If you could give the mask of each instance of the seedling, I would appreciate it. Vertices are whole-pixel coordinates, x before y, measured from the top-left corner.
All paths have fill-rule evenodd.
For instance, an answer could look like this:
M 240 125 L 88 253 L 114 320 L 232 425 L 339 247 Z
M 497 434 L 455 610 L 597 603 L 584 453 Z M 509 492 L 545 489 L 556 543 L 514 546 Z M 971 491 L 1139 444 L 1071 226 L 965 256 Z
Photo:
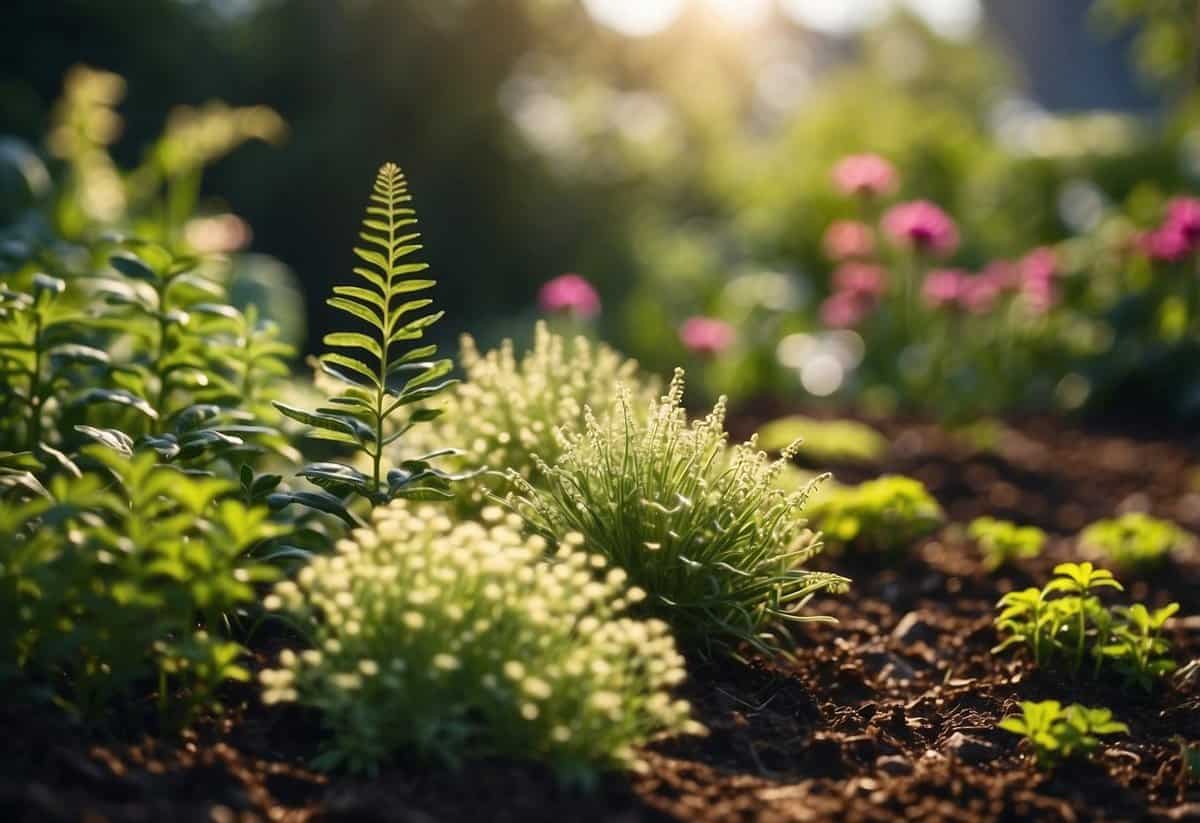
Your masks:
M 1029 526 L 1019 526 L 1014 523 L 987 517 L 974 519 L 968 526 L 968 536 L 977 543 L 984 557 L 985 566 L 991 571 L 1020 560 L 1039 556 L 1047 539 L 1046 533 L 1037 527 Z
M 1161 635 L 1162 628 L 1179 607 L 1176 603 L 1152 612 L 1142 605 L 1109 609 L 1100 602 L 1097 591 L 1106 588 L 1123 590 L 1111 573 L 1086 563 L 1061 564 L 1054 569 L 1056 577 L 1041 589 L 1034 587 L 1006 594 L 997 605 L 1000 611 L 995 620 L 996 629 L 1009 635 L 991 651 L 997 653 L 1014 645 L 1024 645 L 1030 649 L 1037 665 L 1067 665 L 1075 675 L 1082 671 L 1089 652 L 1094 660 L 1092 674 L 1098 675 L 1106 662 L 1111 663 L 1127 682 L 1149 690 L 1157 678 L 1174 670 L 1175 665 L 1168 656 L 1169 645 Z
M 1192 535 L 1171 522 L 1155 518 L 1143 513 L 1128 513 L 1117 518 L 1098 521 L 1085 529 L 1079 536 L 1079 544 L 1086 550 L 1093 551 L 1103 556 L 1120 568 L 1141 572 L 1149 571 L 1162 565 L 1172 553 L 1183 549 L 1195 542 Z
M 1021 715 L 1008 716 L 999 722 L 999 728 L 1023 736 L 1028 745 L 1033 748 L 1038 768 L 1051 769 L 1065 759 L 1089 757 L 1100 745 L 1099 736 L 1130 732 L 1126 724 L 1113 720 L 1111 709 L 1103 708 L 1089 708 L 1075 703 L 1065 708 L 1056 700 L 1039 702 L 1021 702 Z
M 837 487 L 824 494 L 812 505 L 811 516 L 814 523 L 820 527 L 831 545 L 884 553 L 895 553 L 909 549 L 916 541 L 936 530 L 944 520 L 944 514 L 936 501 L 918 480 L 900 476 L 886 476 L 855 486 Z

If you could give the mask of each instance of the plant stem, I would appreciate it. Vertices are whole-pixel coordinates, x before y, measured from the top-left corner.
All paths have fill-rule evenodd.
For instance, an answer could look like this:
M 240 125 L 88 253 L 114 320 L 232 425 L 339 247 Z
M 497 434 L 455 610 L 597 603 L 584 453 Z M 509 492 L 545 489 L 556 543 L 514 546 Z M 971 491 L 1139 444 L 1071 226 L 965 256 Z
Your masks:
M 34 351 L 34 360 L 33 369 L 30 379 L 30 395 L 29 399 L 30 411 L 29 439 L 28 450 L 33 453 L 40 441 L 41 433 L 41 421 L 42 403 L 41 386 L 42 342 L 43 317 L 41 311 L 35 309 L 34 314 L 35 330 L 33 343 Z

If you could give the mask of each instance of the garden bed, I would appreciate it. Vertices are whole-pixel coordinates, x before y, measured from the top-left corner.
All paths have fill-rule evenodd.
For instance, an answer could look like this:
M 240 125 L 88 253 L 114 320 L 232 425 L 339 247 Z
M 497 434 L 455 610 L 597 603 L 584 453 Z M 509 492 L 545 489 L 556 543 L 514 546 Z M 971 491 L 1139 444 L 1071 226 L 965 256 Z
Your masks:
M 1076 558 L 1070 541 L 1053 539 L 1040 558 L 1022 561 L 1018 570 L 985 571 L 974 548 L 945 531 L 901 559 L 825 557 L 817 565 L 854 578 L 853 596 L 820 598 L 810 609 L 838 617 L 838 626 L 808 625 L 797 632 L 796 661 L 749 666 L 692 662 L 686 693 L 711 735 L 661 744 L 647 752 L 648 773 L 606 779 L 591 796 L 564 790 L 540 768 L 503 762 L 469 763 L 456 773 L 393 763 L 371 779 L 319 774 L 304 766 L 320 735 L 319 719 L 298 709 L 262 708 L 253 688 L 230 696 L 236 707 L 222 722 L 205 724 L 183 742 L 87 740 L 46 713 L 10 703 L 3 711 L 9 740 L 0 767 L 0 818 L 7 820 L 235 821 L 370 820 L 543 820 L 760 819 L 765 820 L 1200 819 L 1200 787 L 1187 786 L 1179 739 L 1200 740 L 1200 682 L 1164 688 L 1147 697 L 1107 683 L 1079 685 L 1036 671 L 1018 654 L 992 655 L 994 602 L 1006 591 L 1047 581 L 1055 563 Z M 880 465 L 834 467 L 839 480 L 856 481 L 887 471 L 924 480 L 955 523 L 986 513 L 1038 525 L 1061 537 L 1124 508 L 1144 509 L 1200 530 L 1200 453 L 1189 439 L 1125 428 L 1089 431 L 1044 419 L 993 433 L 986 450 L 924 423 L 886 425 L 891 451 Z M 1132 733 L 1109 739 L 1094 760 L 1040 773 L 997 722 L 1025 700 L 1051 699 L 1110 707 Z M 1170 631 L 1179 663 L 1200 657 L 1200 564 L 1193 555 L 1173 562 L 1149 581 L 1123 574 L 1131 597 L 1156 605 L 1177 600 L 1183 608 Z

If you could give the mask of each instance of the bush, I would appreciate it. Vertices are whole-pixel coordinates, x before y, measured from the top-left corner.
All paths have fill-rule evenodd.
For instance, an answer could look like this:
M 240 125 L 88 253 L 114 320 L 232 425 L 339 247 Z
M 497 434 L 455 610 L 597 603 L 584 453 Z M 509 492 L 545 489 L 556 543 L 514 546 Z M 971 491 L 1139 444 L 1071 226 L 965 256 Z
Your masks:
M 585 411 L 586 430 L 567 437 L 564 451 L 553 466 L 537 457 L 541 489 L 511 470 L 509 476 L 518 491 L 509 500 L 534 529 L 552 539 L 575 531 L 584 535 L 588 545 L 628 572 L 632 581 L 650 594 L 644 610 L 669 622 L 686 646 L 704 651 L 747 643 L 766 654 L 782 651 L 776 631 L 784 621 L 830 620 L 797 613 L 817 591 L 844 592 L 850 581 L 836 575 L 801 568 L 823 545 L 797 515 L 814 484 L 795 494 L 782 491 L 775 482 L 792 455 L 790 448 L 773 464 L 752 440 L 728 451 L 723 399 L 706 418 L 689 425 L 681 402 L 684 389 L 683 371 L 677 369 L 667 394 L 643 416 L 635 414 L 628 390 L 619 390 L 602 421 Z
M 627 386 L 637 399 L 638 411 L 654 397 L 659 387 L 638 373 L 637 362 L 625 359 L 613 349 L 580 336 L 570 340 L 551 332 L 543 321 L 535 326 L 533 347 L 518 360 L 511 340 L 505 340 L 499 348 L 481 355 L 472 336 L 462 337 L 461 361 L 466 378 L 450 392 L 444 415 L 427 434 L 430 448 L 449 442 L 467 451 L 457 462 L 462 469 L 487 467 L 495 471 L 472 482 L 461 483 L 457 488 L 461 510 L 466 514 L 477 513 L 487 502 L 488 494 L 502 488 L 498 473 L 512 469 L 528 480 L 535 476 L 533 454 L 551 463 L 558 459 L 562 446 L 556 430 L 573 431 L 582 427 L 584 408 L 607 409 L 620 386 Z
M 1079 536 L 1079 544 L 1083 549 L 1095 552 L 1120 568 L 1144 572 L 1162 565 L 1173 552 L 1181 550 L 1191 545 L 1194 539 L 1190 534 L 1171 522 L 1155 518 L 1143 513 L 1128 513 L 1116 518 L 1097 521 L 1082 531 Z
M 585 553 L 577 536 L 568 536 L 548 558 L 544 539 L 519 535 L 520 520 L 492 506 L 483 512 L 485 523 L 454 523 L 436 509 L 395 504 L 375 510 L 373 528 L 355 530 L 332 557 L 317 557 L 294 582 L 279 583 L 266 606 L 286 612 L 308 637 L 310 649 L 280 654 L 280 668 L 262 672 L 265 702 L 297 702 L 320 709 L 334 736 L 319 765 L 367 771 L 401 749 L 454 764 L 467 755 L 501 755 L 542 760 L 568 780 L 588 780 L 598 768 L 638 766 L 635 748 L 659 734 L 701 732 L 684 701 L 672 701 L 667 690 L 685 679 L 683 663 L 663 622 L 634 620 L 625 614 L 644 594 L 599 555 Z
M 919 481 L 901 476 L 885 476 L 856 486 L 839 486 L 822 495 L 812 508 L 811 515 L 813 522 L 821 528 L 831 545 L 863 551 L 894 553 L 907 550 L 918 540 L 936 530 L 944 520 L 943 512 L 937 502 Z
M 1061 564 L 1054 569 L 1055 578 L 1041 589 L 1034 587 L 1008 593 L 996 604 L 1000 611 L 994 622 L 998 630 L 1009 635 L 993 650 L 993 654 L 1016 644 L 1029 648 L 1038 666 L 1066 666 L 1075 674 L 1081 673 L 1089 653 L 1093 659 L 1092 674 L 1098 676 L 1107 662 L 1127 683 L 1149 691 L 1160 677 L 1173 671 L 1177 665 L 1169 658 L 1170 645 L 1161 635 L 1166 622 L 1179 608 L 1177 602 L 1151 612 L 1143 604 L 1109 609 L 1100 602 L 1097 592 L 1102 588 L 1124 589 L 1111 573 L 1086 562 Z
M 261 542 L 277 535 L 280 529 L 267 523 L 267 510 L 224 498 L 233 490 L 233 484 L 212 478 L 195 478 L 157 464 L 153 452 L 129 460 L 95 445 L 87 453 L 110 469 L 117 484 L 90 473 L 76 479 L 56 478 L 47 494 L 22 503 L 0 505 L 0 613 L 3 617 L 4 662 L 13 661 L 27 677 L 52 684 L 59 702 L 90 721 L 114 707 L 114 701 L 157 678 L 160 722 L 167 727 L 183 726 L 202 708 L 218 708 L 216 691 L 224 680 L 247 680 L 249 674 L 238 662 L 242 647 L 218 634 L 225 617 L 256 599 L 252 583 L 275 579 L 275 569 L 249 560 L 247 554 Z
M 984 563 L 990 571 L 1013 563 L 1017 560 L 1036 557 L 1040 555 L 1047 538 L 1046 533 L 1040 529 L 1032 526 L 1019 526 L 1014 523 L 987 517 L 981 517 L 974 520 L 969 524 L 967 532 L 969 537 L 977 543 L 984 557 Z

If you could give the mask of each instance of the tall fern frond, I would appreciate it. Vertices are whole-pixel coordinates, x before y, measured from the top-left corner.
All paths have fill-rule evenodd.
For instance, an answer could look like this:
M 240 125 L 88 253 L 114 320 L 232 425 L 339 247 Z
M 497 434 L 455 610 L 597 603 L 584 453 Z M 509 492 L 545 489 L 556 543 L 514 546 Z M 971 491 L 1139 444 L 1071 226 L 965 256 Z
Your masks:
M 352 250 L 361 263 L 352 271 L 359 279 L 355 285 L 337 285 L 326 303 L 352 317 L 360 330 L 326 334 L 324 344 L 332 349 L 319 358 L 322 370 L 345 385 L 344 390 L 312 413 L 276 402 L 281 413 L 309 426 L 311 437 L 347 444 L 370 458 L 372 474 L 368 475 L 348 465 L 328 462 L 308 465 L 299 474 L 337 497 L 356 493 L 375 505 L 400 497 L 421 498 L 449 496 L 445 487 L 455 477 L 431 467 L 430 459 L 455 453 L 447 448 L 404 462 L 384 474 L 383 451 L 416 424 L 437 418 L 441 410 L 415 407 L 456 381 L 443 378 L 453 369 L 450 359 L 436 359 L 437 345 L 412 346 L 444 312 L 429 310 L 433 299 L 417 295 L 432 288 L 437 282 L 422 276 L 429 264 L 411 259 L 422 247 L 405 178 L 396 164 L 388 163 L 379 169 L 359 234 L 362 244 Z M 296 502 L 332 506 L 333 500 L 312 496 L 280 495 L 275 503 Z

